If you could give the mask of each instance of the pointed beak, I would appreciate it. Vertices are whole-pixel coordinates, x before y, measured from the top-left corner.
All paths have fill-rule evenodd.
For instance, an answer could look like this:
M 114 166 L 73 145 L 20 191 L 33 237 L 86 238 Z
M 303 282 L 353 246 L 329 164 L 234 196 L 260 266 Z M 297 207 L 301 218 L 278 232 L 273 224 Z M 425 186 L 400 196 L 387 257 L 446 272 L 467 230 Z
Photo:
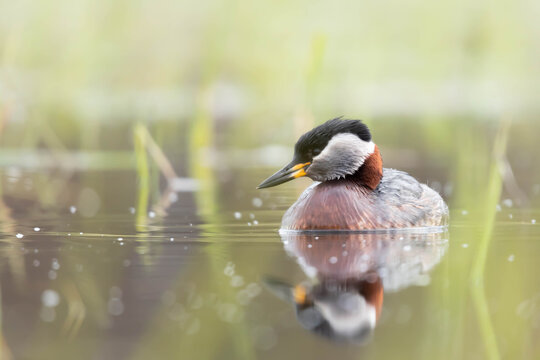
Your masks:
M 308 162 L 306 163 L 301 163 L 295 164 L 293 163 L 289 164 L 265 180 L 256 188 L 258 189 L 272 187 L 300 177 L 306 176 L 306 170 L 312 162 Z
M 294 286 L 290 285 L 283 281 L 273 278 L 267 277 L 263 279 L 263 284 L 277 297 L 285 301 L 290 303 L 294 303 L 295 298 L 294 293 Z
M 290 285 L 280 280 L 273 278 L 267 277 L 263 279 L 263 282 L 270 291 L 277 297 L 287 302 L 291 303 L 295 303 L 301 305 L 305 304 L 311 301 L 308 294 L 308 289 L 304 286 L 300 284 L 295 286 Z

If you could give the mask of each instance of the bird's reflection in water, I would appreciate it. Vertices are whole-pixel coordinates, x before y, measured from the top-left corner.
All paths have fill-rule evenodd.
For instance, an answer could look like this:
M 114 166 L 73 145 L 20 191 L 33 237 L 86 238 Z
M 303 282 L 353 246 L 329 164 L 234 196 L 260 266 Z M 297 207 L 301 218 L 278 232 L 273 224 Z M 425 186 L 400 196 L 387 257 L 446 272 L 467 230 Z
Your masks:
M 369 340 L 381 313 L 384 293 L 395 292 L 413 285 L 425 285 L 429 283 L 429 272 L 443 258 L 447 245 L 447 233 L 397 233 L 349 233 L 345 234 L 333 233 L 283 233 L 282 238 L 286 251 L 295 258 L 308 278 L 305 282 L 294 285 L 272 278 L 266 278 L 266 284 L 273 293 L 284 300 L 294 304 L 298 320 L 303 327 L 315 333 L 337 341 L 363 344 Z

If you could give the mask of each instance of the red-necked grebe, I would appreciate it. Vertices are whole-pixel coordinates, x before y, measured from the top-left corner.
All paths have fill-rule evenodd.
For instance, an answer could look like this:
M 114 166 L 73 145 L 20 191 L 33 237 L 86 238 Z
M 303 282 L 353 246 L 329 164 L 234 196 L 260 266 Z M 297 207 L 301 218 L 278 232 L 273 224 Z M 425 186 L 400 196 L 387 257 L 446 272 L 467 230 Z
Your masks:
M 305 190 L 299 198 L 286 212 L 282 221 L 282 229 L 291 230 L 366 230 L 423 227 L 434 227 L 446 225 L 448 209 L 440 195 L 435 191 L 404 172 L 392 169 L 383 169 L 381 156 L 378 147 L 373 141 L 368 127 L 359 120 L 345 120 L 338 118 L 326 122 L 301 136 L 295 145 L 293 161 L 261 183 L 258 188 L 269 188 L 300 177 L 306 176 L 317 182 Z

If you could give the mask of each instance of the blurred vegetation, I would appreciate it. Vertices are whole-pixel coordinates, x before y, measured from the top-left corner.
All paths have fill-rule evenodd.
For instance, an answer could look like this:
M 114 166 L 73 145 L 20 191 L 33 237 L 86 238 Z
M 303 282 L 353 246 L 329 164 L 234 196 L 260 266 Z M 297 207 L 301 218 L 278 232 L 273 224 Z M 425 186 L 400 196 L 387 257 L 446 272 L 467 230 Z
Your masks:
M 314 122 L 340 115 L 376 120 L 387 117 L 414 117 L 429 120 L 466 114 L 485 119 L 495 119 L 510 111 L 516 119 L 531 118 L 538 107 L 534 94 L 538 92 L 539 30 L 532 15 L 537 7 L 533 0 L 488 2 L 444 1 L 433 4 L 417 0 L 405 3 L 393 0 L 383 5 L 377 2 L 316 2 L 272 3 L 237 1 L 205 1 L 196 3 L 185 1 L 116 1 L 54 0 L 43 2 L 27 0 L 12 2 L 2 0 L 0 18 L 0 122 L 5 128 L 0 144 L 10 147 L 29 147 L 44 146 L 56 149 L 129 149 L 130 137 L 110 129 L 139 121 L 201 122 L 201 111 L 210 116 L 214 130 L 227 123 L 237 130 L 232 135 L 236 144 L 249 146 L 271 142 L 289 142 Z M 256 138 L 239 136 L 245 131 L 259 134 Z

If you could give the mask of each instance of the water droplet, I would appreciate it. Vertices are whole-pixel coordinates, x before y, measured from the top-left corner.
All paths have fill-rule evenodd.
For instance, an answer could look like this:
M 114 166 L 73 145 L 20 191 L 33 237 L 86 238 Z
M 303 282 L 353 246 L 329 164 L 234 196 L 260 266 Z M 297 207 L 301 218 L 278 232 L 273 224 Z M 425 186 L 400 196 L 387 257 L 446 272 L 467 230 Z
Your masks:
M 50 289 L 46 289 L 43 293 L 42 292 L 41 299 L 43 306 L 50 307 L 55 307 L 59 304 L 60 300 L 59 294 L 55 291 Z
M 263 204 L 263 203 L 262 199 L 255 197 L 257 198 L 253 198 L 252 201 L 253 206 L 257 207 L 258 208 L 262 206 Z
M 405 245 L 403 248 L 403 250 L 408 252 L 409 251 L 413 248 L 409 245 Z
M 238 322 L 241 318 L 242 314 L 240 313 L 239 308 L 235 304 L 227 303 L 221 303 L 217 308 L 217 312 L 218 316 L 221 320 L 229 323 Z
M 172 243 L 174 240 L 174 238 L 172 237 L 169 239 Z
M 242 214 L 239 212 L 235 212 L 234 215 L 235 219 L 240 219 L 242 218 Z
M 469 244 L 465 243 L 461 245 L 463 249 L 464 248 L 468 248 Z
M 250 222 L 247 223 L 248 226 L 252 226 L 252 223 Z
M 19 233 L 17 233 L 16 236 L 17 239 L 21 239 L 25 236 L 23 234 Z
M 531 222 L 532 224 L 536 224 L 536 219 L 532 219 Z
M 254 224 L 255 226 L 259 224 L 260 223 L 256 220 L 254 220 L 253 222 L 253 226 Z
M 462 210 L 461 214 L 464 216 L 468 215 L 468 211 L 466 210 Z
M 506 199 L 502 201 L 503 205 L 509 208 L 511 208 L 513 205 L 513 201 L 510 199 Z
M 83 217 L 87 218 L 94 217 L 98 212 L 101 207 L 102 202 L 100 196 L 95 190 L 91 188 L 85 187 L 81 191 L 78 196 L 77 205 L 77 212 Z
M 312 244 L 308 244 L 307 246 L 308 248 L 312 248 Z
M 239 287 L 244 285 L 244 280 L 242 276 L 236 275 L 231 278 L 231 286 L 235 287 Z
M 336 264 L 338 261 L 337 257 L 333 256 L 329 258 L 329 262 L 332 264 Z
M 515 256 L 516 255 L 512 254 L 510 255 L 509 256 L 507 260 L 510 262 L 513 262 L 515 260 Z
M 122 237 L 118 237 L 117 239 L 118 241 L 122 241 L 124 239 Z
M 69 210 L 71 214 L 75 214 L 77 210 L 78 209 L 74 206 L 70 206 Z
M 59 264 L 57 259 L 53 259 L 51 265 L 52 269 L 57 270 L 61 269 L 60 268 L 60 264 Z
M 224 274 L 227 276 L 233 276 L 235 272 L 235 267 L 234 263 L 230 262 L 228 262 L 224 270 Z
M 240 290 L 236 295 L 237 302 L 241 305 L 246 306 L 244 305 L 248 305 L 251 300 L 246 291 L 247 290 Z
M 150 211 L 148 214 L 148 217 L 153 218 L 155 218 L 156 214 L 154 211 Z
M 118 316 L 122 314 L 124 311 L 124 306 L 120 298 L 111 298 L 108 302 L 107 306 L 108 310 L 109 313 L 114 316 Z
M 136 210 L 134 207 L 129 207 L 129 210 L 130 214 L 135 214 Z
M 32 229 L 36 232 L 39 232 L 41 230 L 40 227 L 34 227 L 34 229 Z
M 251 298 L 255 297 L 260 294 L 262 290 L 260 285 L 256 283 L 249 283 L 251 284 L 247 285 L 245 289 L 248 294 Z

